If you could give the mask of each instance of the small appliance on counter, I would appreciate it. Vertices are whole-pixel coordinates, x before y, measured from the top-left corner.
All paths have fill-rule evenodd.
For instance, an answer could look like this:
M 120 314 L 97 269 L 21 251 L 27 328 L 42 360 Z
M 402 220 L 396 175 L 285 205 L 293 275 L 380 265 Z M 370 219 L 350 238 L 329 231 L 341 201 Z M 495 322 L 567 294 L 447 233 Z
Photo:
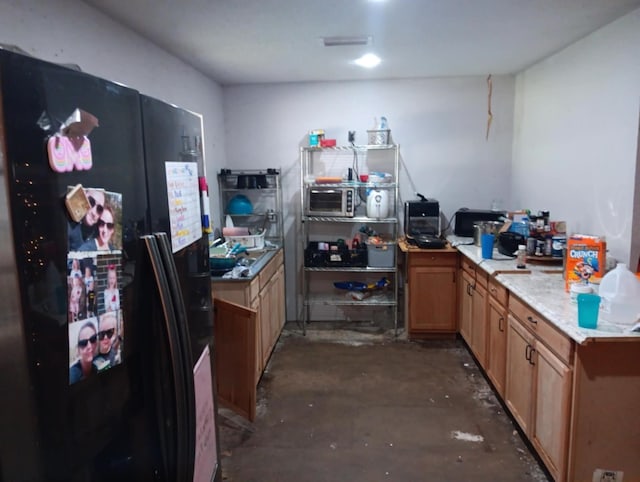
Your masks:
M 366 208 L 367 217 L 381 219 L 388 217 L 389 211 L 389 195 L 388 190 L 382 189 L 371 189 L 367 197 L 367 210 Z
M 474 237 L 474 224 L 480 221 L 503 221 L 506 214 L 504 211 L 500 211 L 460 208 L 455 214 L 454 234 L 463 237 Z
M 446 245 L 445 241 L 440 238 L 441 233 L 439 201 L 432 199 L 428 199 L 418 193 L 419 200 L 411 201 L 406 201 L 404 207 L 404 224 L 405 236 L 408 243 L 416 245 L 421 248 L 425 249 L 432 248 L 442 248 Z
M 523 235 L 518 233 L 508 231 L 506 232 L 500 232 L 497 237 L 497 246 L 499 253 L 500 253 L 506 256 L 515 257 L 518 250 L 518 245 L 526 245 L 527 240 Z

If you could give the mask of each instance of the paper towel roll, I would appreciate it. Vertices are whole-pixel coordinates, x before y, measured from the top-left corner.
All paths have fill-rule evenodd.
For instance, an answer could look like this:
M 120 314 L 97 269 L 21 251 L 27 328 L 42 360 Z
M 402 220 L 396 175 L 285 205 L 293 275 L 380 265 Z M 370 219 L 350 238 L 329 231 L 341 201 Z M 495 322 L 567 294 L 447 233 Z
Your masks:
M 245 236 L 249 235 L 249 229 L 246 227 L 224 227 L 223 226 L 222 231 L 223 236 Z

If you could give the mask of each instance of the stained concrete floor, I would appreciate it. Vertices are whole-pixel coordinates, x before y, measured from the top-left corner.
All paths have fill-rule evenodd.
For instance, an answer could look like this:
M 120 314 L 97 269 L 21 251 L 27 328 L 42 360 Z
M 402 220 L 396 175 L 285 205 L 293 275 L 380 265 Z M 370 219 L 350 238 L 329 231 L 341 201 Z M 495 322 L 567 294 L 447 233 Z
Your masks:
M 258 414 L 254 423 L 247 422 L 224 409 L 219 410 L 220 445 L 223 480 L 235 482 L 294 482 L 391 481 L 481 482 L 548 481 L 547 476 L 506 413 L 461 340 L 410 342 L 390 331 L 369 330 L 347 325 L 343 327 L 319 327 L 312 323 L 305 337 L 294 323 L 285 327 L 258 387 Z

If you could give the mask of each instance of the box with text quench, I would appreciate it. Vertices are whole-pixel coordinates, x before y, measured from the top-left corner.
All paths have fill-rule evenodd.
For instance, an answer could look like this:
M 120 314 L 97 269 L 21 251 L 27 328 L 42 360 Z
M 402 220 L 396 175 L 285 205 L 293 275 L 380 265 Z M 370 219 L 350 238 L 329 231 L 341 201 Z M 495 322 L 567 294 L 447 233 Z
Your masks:
M 599 285 L 604 273 L 606 262 L 606 242 L 604 238 L 597 236 L 574 234 L 567 239 L 567 245 L 565 275 L 565 287 L 566 291 L 570 291 L 570 284 L 579 283 Z M 595 286 L 596 291 L 599 287 Z

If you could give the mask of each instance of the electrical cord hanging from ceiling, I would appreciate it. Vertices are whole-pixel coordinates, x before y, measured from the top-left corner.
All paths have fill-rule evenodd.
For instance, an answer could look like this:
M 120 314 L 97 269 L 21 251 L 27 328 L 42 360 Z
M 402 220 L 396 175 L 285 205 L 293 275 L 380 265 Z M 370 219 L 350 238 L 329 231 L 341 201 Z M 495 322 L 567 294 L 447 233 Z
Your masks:
M 486 140 L 488 140 L 491 125 L 493 117 L 491 108 L 492 92 L 492 76 L 490 73 L 487 78 L 488 94 L 488 114 L 486 132 Z

